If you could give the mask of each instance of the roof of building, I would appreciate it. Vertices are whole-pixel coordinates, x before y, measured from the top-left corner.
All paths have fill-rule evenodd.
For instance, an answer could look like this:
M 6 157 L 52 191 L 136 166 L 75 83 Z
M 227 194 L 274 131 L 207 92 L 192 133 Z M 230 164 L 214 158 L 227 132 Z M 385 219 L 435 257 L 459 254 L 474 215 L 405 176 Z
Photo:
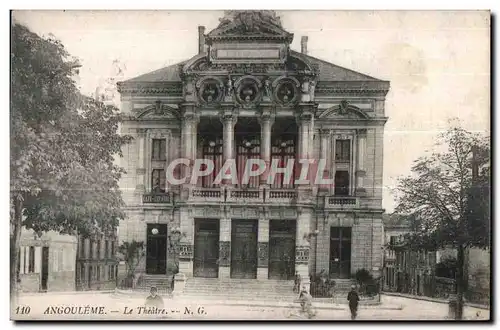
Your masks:
M 321 59 L 316 58 L 312 56 L 302 54 L 302 56 L 308 59 L 311 64 L 317 66 L 319 70 L 319 75 L 318 79 L 320 82 L 329 81 L 381 81 L 381 80 L 340 66 L 333 64 Z M 183 65 L 190 60 L 186 60 L 139 76 L 125 81 L 126 83 L 141 82 L 181 82 L 180 71 Z M 290 54 L 299 54 L 298 52 L 291 50 Z
M 383 218 L 382 219 L 384 227 L 384 228 L 388 229 L 405 228 L 409 228 L 409 216 L 395 213 L 390 213 L 392 214 L 383 214 Z

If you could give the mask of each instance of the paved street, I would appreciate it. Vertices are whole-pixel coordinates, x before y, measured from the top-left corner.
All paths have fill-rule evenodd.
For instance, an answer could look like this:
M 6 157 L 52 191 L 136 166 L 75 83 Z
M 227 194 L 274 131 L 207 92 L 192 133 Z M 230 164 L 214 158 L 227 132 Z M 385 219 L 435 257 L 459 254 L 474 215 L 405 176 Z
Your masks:
M 165 310 L 158 314 L 145 314 L 143 308 L 144 298 L 110 294 L 111 293 L 78 293 L 76 294 L 40 294 L 24 295 L 19 298 L 19 302 L 13 308 L 12 317 L 16 319 L 43 319 L 50 320 L 63 319 L 82 320 L 113 319 L 117 320 L 164 319 L 186 319 L 207 320 L 216 319 L 233 320 L 237 319 L 254 320 L 274 320 L 307 319 L 298 313 L 298 305 L 292 303 L 279 306 L 269 307 L 273 303 L 268 303 L 264 306 L 252 306 L 257 302 L 248 302 L 249 306 L 242 305 L 240 301 L 236 307 L 225 301 L 196 299 L 198 300 L 165 299 Z M 383 305 L 359 309 L 359 320 L 446 320 L 448 306 L 444 304 L 399 297 L 383 296 Z M 348 305 L 332 305 L 332 309 L 318 308 L 315 320 L 350 320 Z M 489 311 L 466 306 L 465 315 L 467 319 L 477 319 L 484 320 L 489 318 Z M 403 309 L 395 309 L 394 306 L 399 306 Z M 479 317 L 475 316 L 479 312 Z

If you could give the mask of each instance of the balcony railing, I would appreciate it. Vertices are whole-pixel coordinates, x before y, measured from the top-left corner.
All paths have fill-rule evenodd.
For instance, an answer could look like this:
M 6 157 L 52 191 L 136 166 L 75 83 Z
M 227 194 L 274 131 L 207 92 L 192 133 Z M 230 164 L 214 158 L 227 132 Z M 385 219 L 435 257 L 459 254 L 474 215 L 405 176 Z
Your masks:
M 236 188 L 231 188 L 227 190 L 227 202 L 240 202 L 244 203 L 247 202 L 251 202 L 262 203 L 264 199 L 264 193 L 263 189 L 256 189 Z
M 142 199 L 142 203 L 145 204 L 167 204 L 171 203 L 171 197 L 170 193 L 166 192 L 167 193 L 151 193 L 143 194 Z
M 298 195 L 296 190 L 272 189 L 268 189 L 270 190 L 266 190 L 266 202 L 271 203 L 291 203 L 297 200 Z
M 220 202 L 224 201 L 225 196 L 224 195 L 224 188 L 207 188 L 197 187 L 192 189 L 191 190 L 189 196 L 189 200 L 193 201 Z
M 326 208 L 337 208 L 341 209 L 358 208 L 359 206 L 359 199 L 358 197 L 348 196 L 326 196 L 325 205 Z

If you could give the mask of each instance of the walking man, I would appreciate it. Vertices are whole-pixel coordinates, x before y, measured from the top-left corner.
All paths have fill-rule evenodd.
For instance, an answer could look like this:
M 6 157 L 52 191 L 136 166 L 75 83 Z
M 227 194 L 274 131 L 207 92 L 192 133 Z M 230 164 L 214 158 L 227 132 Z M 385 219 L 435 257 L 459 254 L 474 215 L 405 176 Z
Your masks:
M 352 284 L 351 289 L 351 290 L 348 294 L 347 299 L 349 303 L 349 306 L 351 314 L 351 319 L 355 321 L 357 314 L 358 304 L 360 300 L 359 296 L 356 290 L 356 286 Z
M 312 308 L 312 297 L 307 290 L 305 286 L 303 286 L 299 294 L 298 300 L 299 300 L 301 307 L 301 313 L 306 314 L 309 319 L 313 318 L 315 315 L 315 313 Z

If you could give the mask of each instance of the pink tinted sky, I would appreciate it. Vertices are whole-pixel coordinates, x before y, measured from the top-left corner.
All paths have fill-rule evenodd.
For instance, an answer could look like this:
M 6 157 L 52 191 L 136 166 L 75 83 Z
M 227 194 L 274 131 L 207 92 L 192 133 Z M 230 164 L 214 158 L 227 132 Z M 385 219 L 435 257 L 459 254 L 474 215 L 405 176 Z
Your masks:
M 308 50 L 309 54 L 341 66 L 392 82 L 386 102 L 386 115 L 390 118 L 386 125 L 384 144 L 384 207 L 391 212 L 394 207 L 394 199 L 390 191 L 395 186 L 397 177 L 409 173 L 412 162 L 431 148 L 437 135 L 448 127 L 450 119 L 457 118 L 466 129 L 489 135 L 490 116 L 490 13 L 483 11 L 465 11 L 457 12 L 435 11 L 278 11 L 285 29 L 296 34 L 291 48 L 300 49 L 300 36 L 309 36 Z M 71 54 L 79 58 L 83 65 L 79 79 L 82 92 L 91 94 L 111 72 L 113 61 L 117 59 L 126 66 L 124 80 L 189 58 L 197 52 L 197 25 L 205 25 L 208 32 L 217 26 L 223 11 L 93 11 L 18 11 L 13 14 L 14 20 L 26 25 L 33 31 L 44 36 L 51 33 L 61 40 Z

